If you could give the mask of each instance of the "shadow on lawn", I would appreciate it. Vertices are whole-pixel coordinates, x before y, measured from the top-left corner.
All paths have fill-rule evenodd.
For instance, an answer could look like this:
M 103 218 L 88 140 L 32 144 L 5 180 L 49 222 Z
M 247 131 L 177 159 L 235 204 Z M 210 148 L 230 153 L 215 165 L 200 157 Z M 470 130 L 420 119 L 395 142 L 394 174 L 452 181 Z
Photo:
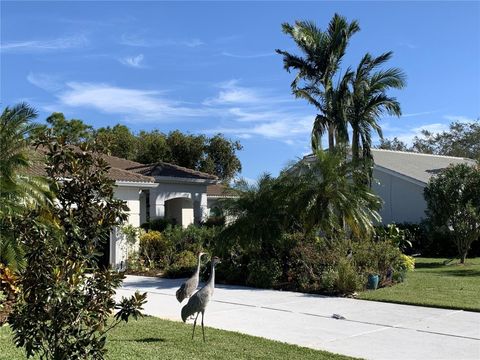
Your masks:
M 440 273 L 443 275 L 453 276 L 464 277 L 479 277 L 480 275 L 480 270 L 468 269 L 447 269 L 449 270 L 437 271 L 435 272 Z
M 447 266 L 442 263 L 444 262 L 422 262 L 420 263 L 416 263 L 415 266 L 416 269 L 421 269 L 426 268 L 424 269 L 437 268 L 443 268 Z
M 147 343 L 164 342 L 166 342 L 166 340 L 162 338 L 154 338 L 150 337 L 148 338 L 138 339 L 132 340 L 136 342 Z

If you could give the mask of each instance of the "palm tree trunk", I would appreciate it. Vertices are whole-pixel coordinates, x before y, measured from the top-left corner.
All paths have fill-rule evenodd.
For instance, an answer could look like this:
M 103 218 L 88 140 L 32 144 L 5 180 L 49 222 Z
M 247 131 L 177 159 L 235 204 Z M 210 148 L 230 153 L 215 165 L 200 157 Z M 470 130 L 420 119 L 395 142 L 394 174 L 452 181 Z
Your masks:
M 329 151 L 333 152 L 333 151 L 335 147 L 335 129 L 334 125 L 330 125 L 329 124 L 328 133 Z
M 352 160 L 355 165 L 357 164 L 360 157 L 359 150 L 359 132 L 357 128 L 355 127 L 353 128 L 352 141 Z

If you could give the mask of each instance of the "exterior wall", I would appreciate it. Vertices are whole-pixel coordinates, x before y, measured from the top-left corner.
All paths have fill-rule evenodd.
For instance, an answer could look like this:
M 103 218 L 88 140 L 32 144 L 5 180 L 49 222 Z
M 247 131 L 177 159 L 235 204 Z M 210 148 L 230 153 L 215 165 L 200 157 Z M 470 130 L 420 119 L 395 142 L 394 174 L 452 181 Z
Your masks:
M 136 187 L 129 187 L 117 186 L 115 189 L 115 198 L 126 201 L 126 203 L 129 209 L 126 223 L 136 227 L 139 227 L 141 223 L 140 214 L 140 189 Z M 110 265 L 116 269 L 124 269 L 127 258 L 127 243 L 120 229 L 118 227 L 112 231 L 110 238 Z
M 383 224 L 408 222 L 411 223 L 419 223 L 425 216 L 425 211 L 427 207 L 423 195 L 424 186 L 414 183 L 403 178 L 383 171 L 378 169 L 374 169 L 373 175 L 376 180 L 371 187 L 377 195 L 381 197 L 384 203 L 380 212 Z
M 193 203 L 193 212 L 194 222 L 197 223 L 207 218 L 207 197 L 206 193 L 208 185 L 200 183 L 199 184 L 191 183 L 181 184 L 183 183 L 162 183 L 160 182 L 157 188 L 150 189 L 150 218 L 161 218 L 165 217 L 165 202 L 175 198 L 183 198 L 190 199 Z M 187 219 L 190 215 L 188 210 L 185 215 Z

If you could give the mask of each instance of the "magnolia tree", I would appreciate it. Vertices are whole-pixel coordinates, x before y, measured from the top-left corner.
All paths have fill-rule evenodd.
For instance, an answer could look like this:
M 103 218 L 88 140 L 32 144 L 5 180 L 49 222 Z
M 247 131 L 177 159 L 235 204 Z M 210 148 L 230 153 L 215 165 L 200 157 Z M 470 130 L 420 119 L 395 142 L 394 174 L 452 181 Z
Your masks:
M 462 265 L 463 264 L 470 248 L 472 243 L 480 238 L 480 167 L 461 164 L 448 168 L 438 176 L 431 180 L 425 190 L 425 197 L 428 207 L 427 213 L 430 223 L 434 226 L 450 232 L 450 238 L 455 242 Z
M 43 145 L 47 150 L 46 168 L 56 199 L 56 205 L 43 207 L 17 225 L 17 234 L 25 245 L 26 267 L 20 274 L 20 292 L 16 306 L 10 320 L 16 345 L 25 348 L 27 357 L 38 356 L 43 359 L 104 359 L 107 332 L 121 321 L 128 321 L 130 316 L 138 317 L 147 295 L 137 293 L 129 299 L 124 299 L 119 303 L 115 302 L 114 295 L 124 276 L 107 268 L 102 264 L 101 257 L 112 227 L 121 225 L 126 218 L 126 204 L 114 198 L 114 181 L 108 178 L 108 166 L 99 156 L 85 148 L 73 148 L 54 142 L 48 142 Z M 118 310 L 114 318 L 109 318 Z

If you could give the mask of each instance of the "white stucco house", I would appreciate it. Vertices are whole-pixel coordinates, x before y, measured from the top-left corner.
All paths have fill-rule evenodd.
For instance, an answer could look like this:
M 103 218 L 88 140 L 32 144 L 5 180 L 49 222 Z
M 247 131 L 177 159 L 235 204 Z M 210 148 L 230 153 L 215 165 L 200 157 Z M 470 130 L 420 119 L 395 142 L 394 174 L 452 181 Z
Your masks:
M 126 202 L 129 209 L 127 223 L 137 228 L 150 219 L 161 218 L 173 219 L 176 224 L 185 227 L 195 223 L 197 224 L 207 219 L 209 215 L 207 188 L 213 186 L 219 182 L 216 176 L 171 164 L 162 162 L 147 165 L 113 156 L 102 154 L 101 156 L 110 166 L 108 175 L 115 183 L 115 197 Z M 126 241 L 120 229 L 114 229 L 110 237 L 110 242 L 107 248 L 110 265 L 115 268 L 124 268 L 127 255 Z M 39 162 L 30 167 L 30 174 L 35 175 L 46 176 L 45 165 Z
M 375 163 L 373 171 L 374 180 L 372 184 L 372 190 L 384 201 L 380 213 L 383 224 L 396 223 L 418 223 L 425 218 L 426 202 L 423 195 L 424 189 L 431 178 L 450 165 L 463 164 L 475 165 L 475 160 L 464 158 L 417 153 L 375 149 L 371 149 Z M 313 154 L 305 157 L 306 161 L 313 159 Z

